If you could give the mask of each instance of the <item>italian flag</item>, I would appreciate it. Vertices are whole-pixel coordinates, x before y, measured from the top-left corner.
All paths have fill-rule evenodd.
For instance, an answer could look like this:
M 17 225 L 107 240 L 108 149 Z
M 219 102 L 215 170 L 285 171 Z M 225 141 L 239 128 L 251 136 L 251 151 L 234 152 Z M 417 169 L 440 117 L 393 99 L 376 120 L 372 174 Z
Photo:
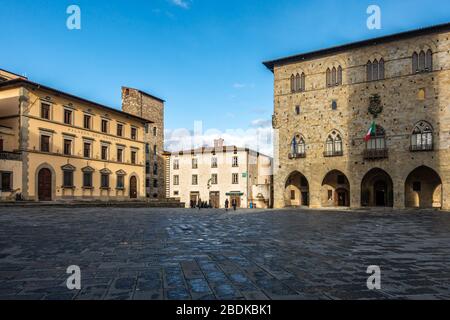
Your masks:
M 374 136 L 376 131 L 376 126 L 375 122 L 372 122 L 371 126 L 368 131 L 365 137 L 364 138 L 365 142 L 368 142 L 370 140 L 371 136 Z

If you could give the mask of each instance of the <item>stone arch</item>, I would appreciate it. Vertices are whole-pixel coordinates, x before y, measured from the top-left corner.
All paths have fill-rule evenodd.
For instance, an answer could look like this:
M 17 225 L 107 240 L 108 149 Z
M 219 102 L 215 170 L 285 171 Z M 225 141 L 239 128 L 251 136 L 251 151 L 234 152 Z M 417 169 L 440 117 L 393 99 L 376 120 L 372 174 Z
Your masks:
M 52 166 L 47 163 L 43 163 L 37 167 L 35 173 L 35 200 L 39 202 L 39 172 L 43 169 L 48 169 L 51 173 L 51 200 L 54 201 L 56 200 L 56 172 Z
M 322 207 L 350 207 L 350 183 L 346 175 L 342 171 L 334 169 L 328 172 L 325 176 L 322 181 L 321 194 L 321 203 Z
M 292 207 L 309 206 L 310 199 L 309 188 L 309 184 L 308 180 L 305 175 L 298 171 L 293 171 L 287 178 L 285 182 L 285 193 L 284 195 L 285 207 Z
M 361 182 L 361 206 L 366 207 L 393 207 L 394 200 L 393 197 L 393 182 L 391 176 L 387 172 L 382 169 L 378 168 L 373 168 L 366 173 Z
M 423 165 L 416 168 L 410 172 L 405 181 L 405 207 L 410 208 L 442 208 L 442 181 L 438 173 L 434 169 Z

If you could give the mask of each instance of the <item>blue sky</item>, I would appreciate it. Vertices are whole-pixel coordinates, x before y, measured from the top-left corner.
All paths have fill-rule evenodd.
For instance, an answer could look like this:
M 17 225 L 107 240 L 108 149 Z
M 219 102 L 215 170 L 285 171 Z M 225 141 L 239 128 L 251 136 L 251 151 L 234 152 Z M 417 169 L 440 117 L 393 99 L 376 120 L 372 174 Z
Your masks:
M 263 65 L 262 61 L 330 46 L 450 21 L 450 1 L 382 0 L 319 1 L 283 0 L 109 0 L 46 0 L 2 0 L 0 6 L 1 32 L 0 68 L 26 75 L 32 80 L 115 107 L 120 107 L 120 85 L 136 87 L 167 100 L 166 109 L 166 127 L 170 129 L 183 128 L 192 129 L 196 120 L 203 120 L 203 128 L 233 129 L 267 125 L 273 112 L 273 76 Z M 72 32 L 66 28 L 66 8 L 72 4 L 80 5 L 82 15 L 82 30 Z M 382 12 L 382 30 L 371 31 L 366 28 L 366 8 L 372 4 L 380 5 Z

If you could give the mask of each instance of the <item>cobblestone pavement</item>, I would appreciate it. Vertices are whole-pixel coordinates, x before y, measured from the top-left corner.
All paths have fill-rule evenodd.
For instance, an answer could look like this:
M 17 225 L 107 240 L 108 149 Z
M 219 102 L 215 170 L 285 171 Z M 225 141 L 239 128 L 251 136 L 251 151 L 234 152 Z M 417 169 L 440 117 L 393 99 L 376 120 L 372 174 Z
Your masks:
M 450 213 L 427 211 L 400 211 L 346 212 L 293 210 L 225 212 L 221 210 L 154 209 L 92 208 L 0 208 L 0 299 L 407 299 L 450 299 Z M 82 273 L 81 290 L 69 291 L 65 285 L 67 277 L 66 270 L 69 265 L 79 265 Z M 380 291 L 368 291 L 366 268 L 371 265 L 379 265 L 382 271 Z

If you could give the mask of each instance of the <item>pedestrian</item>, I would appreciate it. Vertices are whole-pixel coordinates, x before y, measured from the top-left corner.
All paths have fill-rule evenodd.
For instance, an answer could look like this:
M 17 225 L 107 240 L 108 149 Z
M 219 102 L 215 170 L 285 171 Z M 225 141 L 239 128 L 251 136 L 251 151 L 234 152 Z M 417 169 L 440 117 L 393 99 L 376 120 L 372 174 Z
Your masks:
M 226 211 L 228 211 L 229 205 L 229 201 L 227 198 L 225 202 L 225 207 Z
M 198 209 L 200 210 L 202 206 L 202 202 L 200 198 L 198 200 Z
M 234 211 L 236 211 L 237 205 L 237 203 L 236 199 L 233 199 L 232 202 L 232 206 Z

